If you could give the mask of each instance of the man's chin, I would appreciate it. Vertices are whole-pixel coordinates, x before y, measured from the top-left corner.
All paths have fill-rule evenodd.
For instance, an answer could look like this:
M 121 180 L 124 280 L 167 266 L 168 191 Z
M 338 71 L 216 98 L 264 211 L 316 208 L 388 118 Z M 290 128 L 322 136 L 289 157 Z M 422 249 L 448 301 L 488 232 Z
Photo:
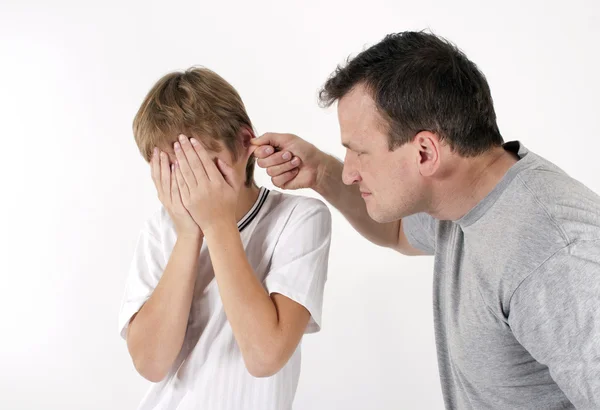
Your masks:
M 367 212 L 371 219 L 378 223 L 384 223 L 395 222 L 409 215 L 405 215 L 397 213 L 389 212 L 385 212 L 372 205 L 367 205 Z
M 384 213 L 380 212 L 376 207 L 367 205 L 367 212 L 371 219 L 372 219 L 376 222 L 381 223 L 385 223 L 393 221 L 394 219 Z

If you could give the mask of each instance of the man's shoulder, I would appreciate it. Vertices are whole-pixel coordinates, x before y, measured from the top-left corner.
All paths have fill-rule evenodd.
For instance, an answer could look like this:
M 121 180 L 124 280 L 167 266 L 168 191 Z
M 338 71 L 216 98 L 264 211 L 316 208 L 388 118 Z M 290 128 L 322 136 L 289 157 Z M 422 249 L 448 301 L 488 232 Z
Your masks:
M 546 199 L 550 202 L 556 202 L 568 195 L 573 197 L 573 195 L 590 197 L 600 207 L 600 197 L 584 184 L 573 177 L 557 165 L 545 158 L 533 153 L 529 153 L 530 158 L 526 157 L 530 166 L 519 172 L 517 180 L 521 182 L 527 189 L 532 194 L 541 199 Z
M 562 236 L 566 244 L 579 240 L 593 240 L 600 237 L 600 196 L 582 183 L 561 170 L 550 165 L 526 170 L 519 174 L 519 182 L 515 189 L 521 190 L 515 194 L 520 199 L 515 205 L 519 207 L 522 222 L 529 226 L 534 230 L 551 230 Z M 544 215 L 538 220 L 546 222 L 542 224 L 532 225 L 530 219 L 533 214 Z
M 536 166 L 523 170 L 498 199 L 474 231 L 475 235 L 468 238 L 471 253 L 477 264 L 483 264 L 488 267 L 486 274 L 479 277 L 480 293 L 491 306 L 496 306 L 499 298 L 504 311 L 499 313 L 506 313 L 511 296 L 516 288 L 529 276 L 545 267 L 549 269 L 557 265 L 549 262 L 572 256 L 574 243 L 592 243 L 600 238 L 600 197 L 584 185 L 551 163 L 542 160 Z M 576 249 L 583 249 L 581 244 Z

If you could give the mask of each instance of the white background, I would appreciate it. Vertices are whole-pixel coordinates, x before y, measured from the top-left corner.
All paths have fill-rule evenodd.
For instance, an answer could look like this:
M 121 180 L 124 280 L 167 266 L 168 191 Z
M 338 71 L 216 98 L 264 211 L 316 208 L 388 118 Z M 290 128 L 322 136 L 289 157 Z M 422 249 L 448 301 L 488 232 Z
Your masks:
M 600 193 L 600 180 L 598 115 L 600 111 L 600 4 L 597 0 L 488 2 L 459 0 L 381 1 L 204 1 L 16 1 L 0 3 L 0 193 L 0 330 L 0 409 L 134 409 L 149 385 L 133 369 L 124 343 L 117 334 L 117 316 L 126 274 L 140 225 L 159 206 L 146 165 L 138 154 L 131 132 L 132 119 L 147 90 L 166 72 L 199 64 L 213 69 L 238 88 L 258 132 L 295 132 L 338 157 L 342 155 L 335 109 L 323 110 L 316 105 L 316 92 L 336 65 L 391 32 L 427 28 L 456 42 L 488 76 L 501 128 L 506 140 L 518 139 Z M 304 338 L 302 374 L 295 409 L 435 409 L 443 408 L 435 354 L 431 301 L 432 259 L 405 257 L 373 246 L 354 232 L 336 212 L 322 333 Z M 257 171 L 258 182 L 271 187 L 264 170 Z

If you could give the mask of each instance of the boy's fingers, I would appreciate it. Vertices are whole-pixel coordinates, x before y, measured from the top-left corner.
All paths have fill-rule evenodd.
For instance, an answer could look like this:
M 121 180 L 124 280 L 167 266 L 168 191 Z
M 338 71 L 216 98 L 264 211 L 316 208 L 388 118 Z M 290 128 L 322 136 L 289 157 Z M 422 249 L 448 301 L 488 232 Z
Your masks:
M 161 188 L 162 192 L 160 193 L 166 198 L 171 198 L 170 191 L 170 177 L 169 160 L 167 154 L 163 152 L 160 152 L 160 174 Z
M 180 168 L 182 175 L 188 187 L 193 187 L 197 186 L 197 181 L 194 172 L 190 166 L 187 159 L 186 155 L 184 153 L 180 144 L 176 142 L 174 145 L 175 152 L 177 159 L 178 163 L 178 167 Z
M 176 181 L 178 185 L 179 191 L 181 194 L 182 199 L 184 198 L 188 198 L 189 196 L 189 190 L 182 175 L 181 170 L 178 164 L 175 164 L 175 173 Z
M 229 185 L 235 189 L 237 189 L 237 180 L 234 169 L 231 166 L 220 159 L 217 159 L 217 166 L 218 170 Z
M 180 192 L 179 189 L 176 179 L 175 172 L 175 165 L 171 164 L 170 182 L 171 188 L 171 201 L 175 203 L 177 203 L 181 202 Z
M 192 171 L 193 171 L 197 181 L 201 178 L 203 170 L 205 175 L 206 174 L 201 160 L 196 150 L 192 145 L 188 137 L 182 134 L 179 137 L 179 143 Z
M 207 178 L 212 181 L 217 181 L 221 176 L 215 164 L 210 156 L 206 150 L 199 141 L 193 138 L 189 141 L 191 145 L 195 151 L 201 163 L 200 167 L 201 166 Z M 202 179 L 199 176 L 198 179 Z

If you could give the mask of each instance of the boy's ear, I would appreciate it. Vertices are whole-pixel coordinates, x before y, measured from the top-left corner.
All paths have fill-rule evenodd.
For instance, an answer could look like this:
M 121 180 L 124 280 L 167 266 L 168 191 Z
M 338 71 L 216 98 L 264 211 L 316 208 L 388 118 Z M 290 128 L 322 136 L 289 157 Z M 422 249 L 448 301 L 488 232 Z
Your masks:
M 249 158 L 257 147 L 251 144 L 252 139 L 256 138 L 254 131 L 245 127 L 240 130 L 240 135 L 239 135 L 246 158 Z
M 250 143 L 251 139 L 256 138 L 254 132 L 250 129 L 245 127 L 240 130 L 240 134 L 239 136 L 243 145 L 244 149 L 250 146 L 251 145 Z

